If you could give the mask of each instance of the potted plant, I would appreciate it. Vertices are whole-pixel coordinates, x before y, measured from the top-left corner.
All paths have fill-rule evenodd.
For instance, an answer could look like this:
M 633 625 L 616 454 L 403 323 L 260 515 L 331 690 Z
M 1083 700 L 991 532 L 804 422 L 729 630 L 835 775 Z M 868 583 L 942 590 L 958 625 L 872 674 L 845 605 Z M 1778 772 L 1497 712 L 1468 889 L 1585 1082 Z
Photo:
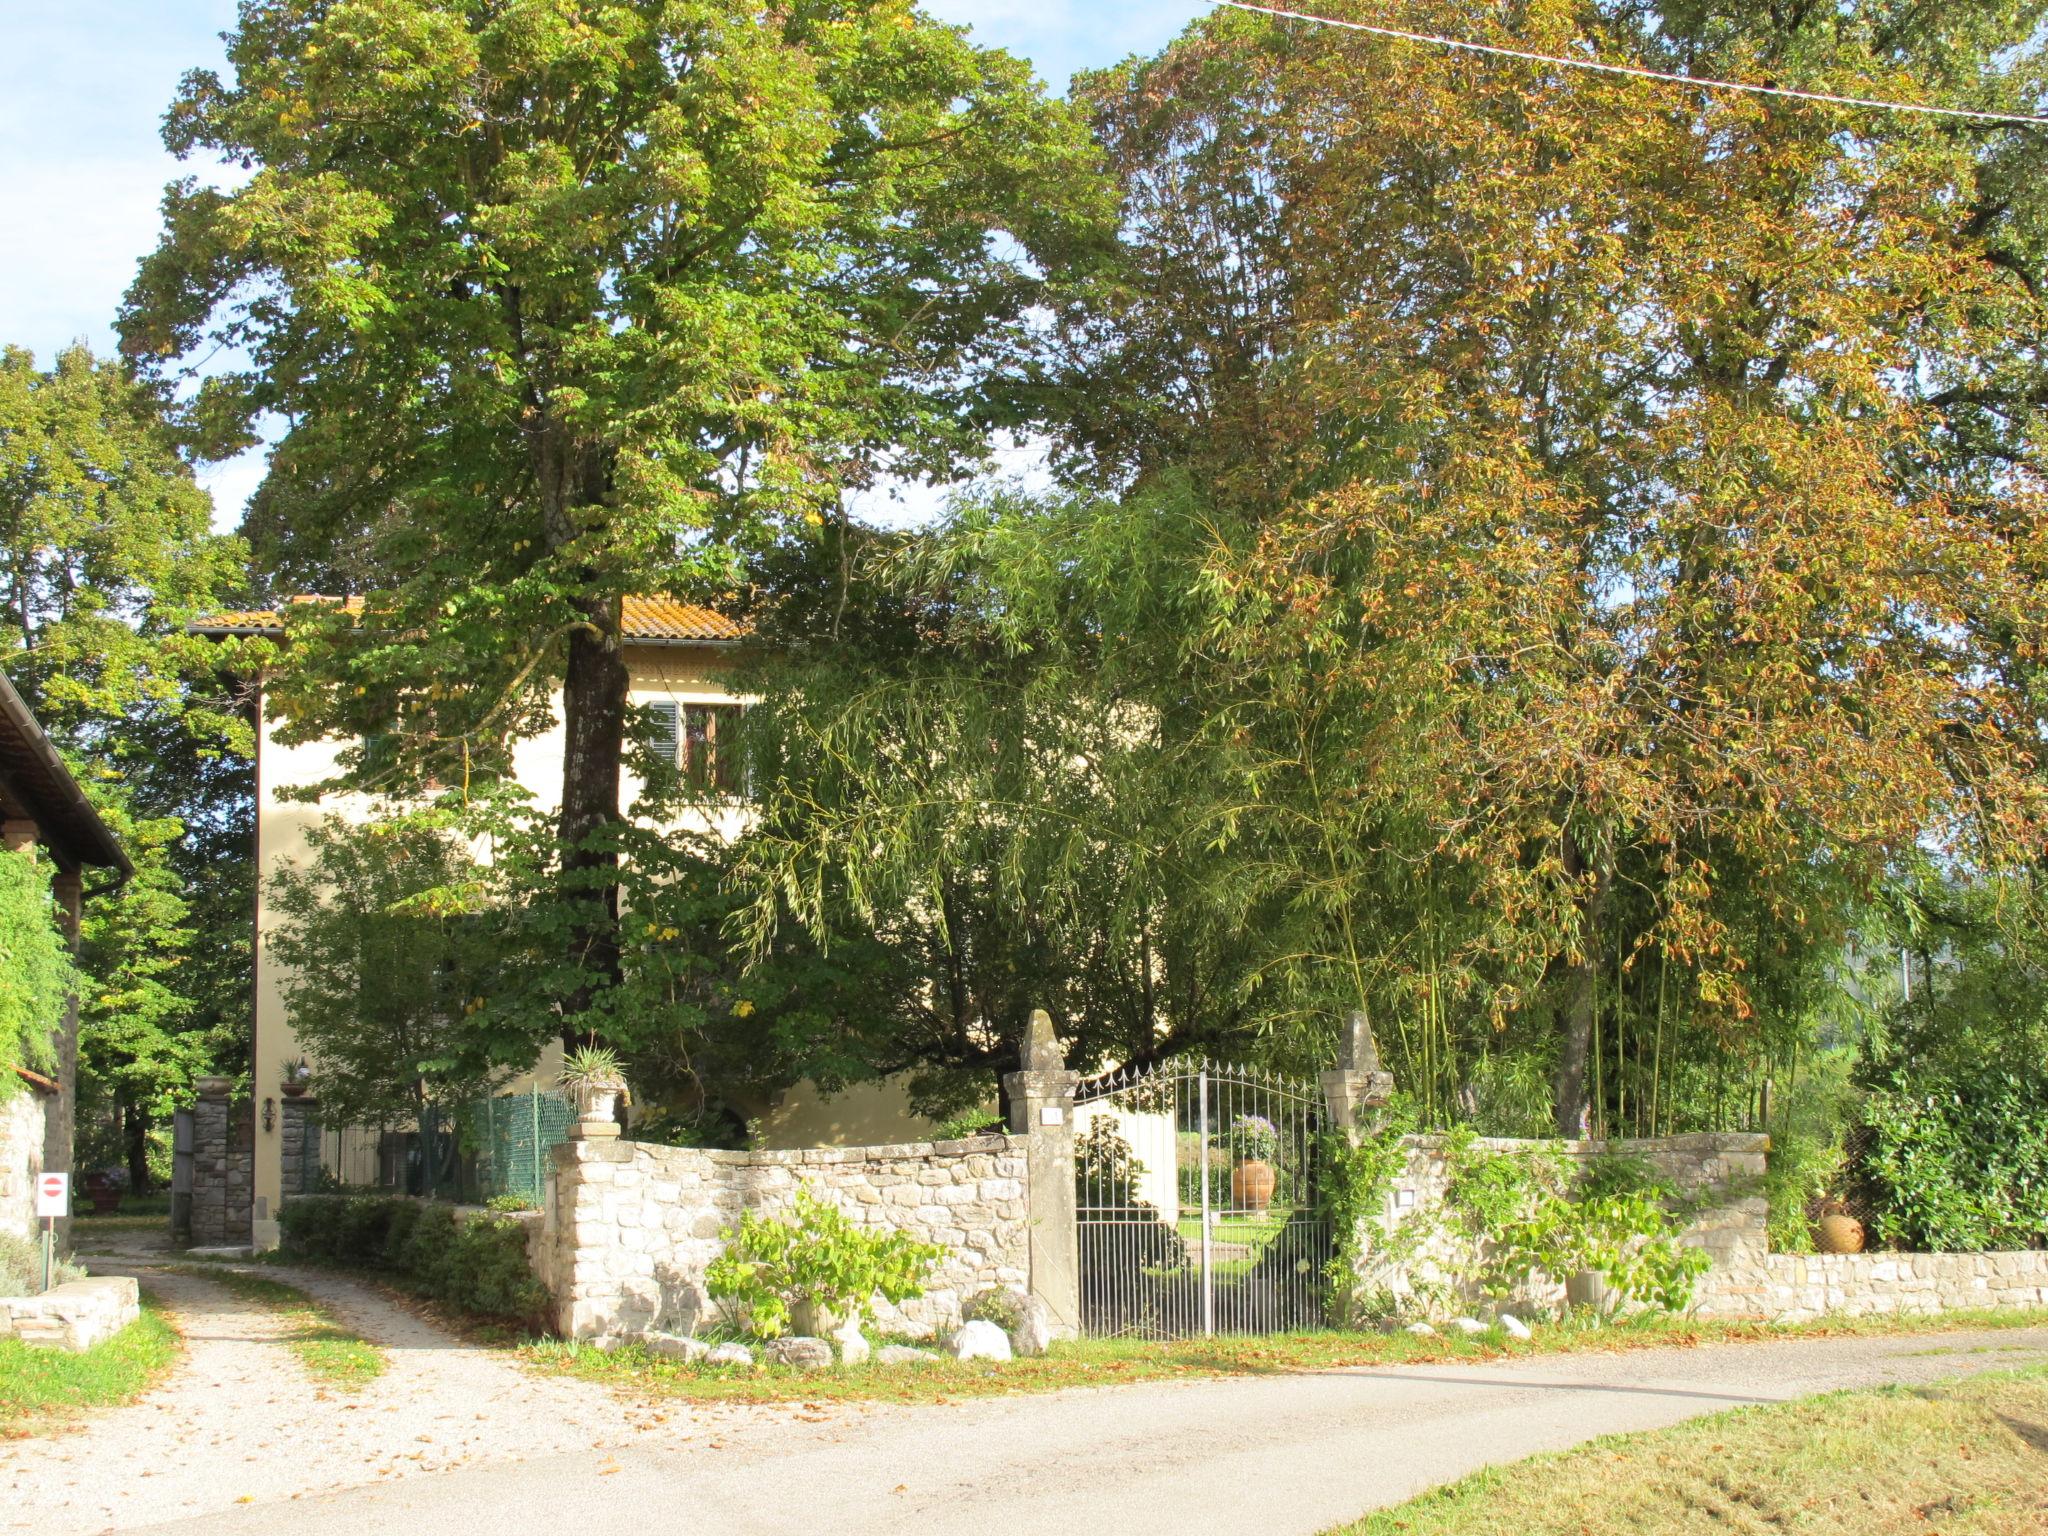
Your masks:
M 91 1200 L 94 1214 L 112 1214 L 118 1211 L 128 1182 L 127 1170 L 117 1165 L 111 1165 L 89 1173 L 84 1180 L 84 1187 Z
M 616 1109 L 627 1088 L 618 1054 L 609 1048 L 586 1044 L 566 1053 L 559 1076 L 559 1083 L 572 1097 L 578 1112 L 577 1133 L 583 1138 L 617 1134 Z
M 1226 1134 L 1226 1140 L 1235 1161 L 1231 1176 L 1232 1201 L 1236 1207 L 1263 1213 L 1269 1206 L 1277 1186 L 1277 1174 L 1272 1164 L 1279 1142 L 1279 1133 L 1270 1120 L 1258 1115 L 1239 1115 L 1232 1122 Z
M 301 1056 L 285 1065 L 282 1076 L 281 1088 L 285 1096 L 292 1098 L 302 1097 L 308 1092 L 313 1071 L 305 1057 Z

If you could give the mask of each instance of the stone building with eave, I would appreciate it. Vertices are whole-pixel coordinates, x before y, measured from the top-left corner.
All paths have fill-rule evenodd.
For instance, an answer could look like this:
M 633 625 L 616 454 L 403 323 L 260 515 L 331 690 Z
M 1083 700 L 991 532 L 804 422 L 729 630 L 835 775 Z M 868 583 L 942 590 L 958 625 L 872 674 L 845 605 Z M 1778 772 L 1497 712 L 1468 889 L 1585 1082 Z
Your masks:
M 10 680 L 0 673 L 0 843 L 10 855 L 26 855 L 49 867 L 52 896 L 60 929 L 76 952 L 87 870 L 104 870 L 116 886 L 134 873 L 128 857 L 89 801 Z M 53 1041 L 54 1072 L 46 1075 L 12 1063 L 8 1067 L 27 1089 L 0 1096 L 0 1231 L 26 1236 L 36 1230 L 33 1189 L 35 1176 L 45 1170 L 73 1171 L 79 1010 L 73 997 Z

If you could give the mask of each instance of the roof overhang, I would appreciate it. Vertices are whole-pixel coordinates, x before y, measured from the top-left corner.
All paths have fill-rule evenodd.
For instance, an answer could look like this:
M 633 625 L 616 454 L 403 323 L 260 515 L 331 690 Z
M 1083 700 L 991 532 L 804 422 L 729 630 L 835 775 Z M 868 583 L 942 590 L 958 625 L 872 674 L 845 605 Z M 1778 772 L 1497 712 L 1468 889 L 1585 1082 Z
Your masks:
M 0 798 L 15 812 L 36 823 L 39 842 L 49 849 L 59 867 L 73 873 L 85 866 L 116 869 L 124 879 L 134 874 L 133 864 L 105 824 L 10 681 L 0 673 Z

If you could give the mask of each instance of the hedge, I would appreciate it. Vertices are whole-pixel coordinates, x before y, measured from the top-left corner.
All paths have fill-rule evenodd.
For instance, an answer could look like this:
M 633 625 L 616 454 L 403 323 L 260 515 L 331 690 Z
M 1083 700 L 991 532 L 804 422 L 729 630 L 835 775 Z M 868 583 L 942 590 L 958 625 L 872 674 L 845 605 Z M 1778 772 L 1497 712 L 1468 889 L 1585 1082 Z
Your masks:
M 282 1205 L 279 1216 L 283 1250 L 288 1256 L 388 1272 L 419 1292 L 462 1311 L 499 1319 L 538 1324 L 544 1317 L 547 1297 L 528 1263 L 525 1224 L 505 1216 L 482 1214 L 458 1221 L 452 1206 L 399 1197 L 334 1195 L 295 1196 Z

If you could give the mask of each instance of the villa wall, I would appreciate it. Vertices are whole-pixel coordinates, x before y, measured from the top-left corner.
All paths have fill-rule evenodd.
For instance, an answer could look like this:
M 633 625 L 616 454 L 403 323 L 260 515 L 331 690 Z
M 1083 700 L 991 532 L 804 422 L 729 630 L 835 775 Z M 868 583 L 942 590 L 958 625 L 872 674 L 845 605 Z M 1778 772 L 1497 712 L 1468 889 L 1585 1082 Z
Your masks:
M 1468 1143 L 1473 1151 L 1512 1155 L 1557 1149 L 1581 1165 L 1610 1154 L 1644 1162 L 1698 1208 L 1679 1240 L 1708 1250 L 1718 1267 L 1747 1255 L 1762 1235 L 1767 1208 L 1761 1192 L 1769 1138 L 1753 1133 L 1705 1133 L 1660 1138 L 1560 1141 L 1481 1138 Z M 1389 1294 L 1408 1311 L 1442 1313 L 1475 1309 L 1482 1300 L 1472 1282 L 1481 1262 L 1472 1245 L 1437 1227 L 1422 1242 L 1400 1242 L 1402 1227 L 1434 1218 L 1444 1203 L 1452 1173 L 1448 1137 L 1411 1135 L 1401 1141 L 1407 1161 L 1390 1182 L 1382 1210 L 1368 1214 L 1358 1247 L 1360 1295 Z M 1537 1312 L 1555 1311 L 1565 1302 L 1563 1281 L 1540 1277 L 1515 1292 L 1510 1304 Z
M 1760 1221 L 1724 1254 L 1717 1254 L 1715 1267 L 1702 1280 L 1695 1296 L 1694 1313 L 1707 1318 L 1759 1319 L 1785 1323 L 1808 1322 L 1828 1316 L 1932 1315 L 1948 1311 L 2048 1306 L 2048 1252 L 1920 1253 L 1880 1250 L 1848 1255 L 1770 1253 Z
M 857 1223 L 901 1231 L 946 1250 L 922 1296 L 875 1318 L 885 1330 L 926 1337 L 957 1325 L 964 1300 L 987 1288 L 1023 1290 L 1029 1281 L 1027 1173 L 1023 1137 L 992 1135 L 956 1141 L 793 1151 L 706 1151 L 611 1139 L 567 1141 L 552 1149 L 553 1177 L 541 1228 L 530 1247 L 540 1277 L 554 1298 L 557 1328 L 564 1336 L 610 1343 L 655 1332 L 689 1333 L 713 1315 L 704 1272 L 743 1213 L 789 1211 L 800 1189 L 835 1205 Z
M 0 1099 L 0 1233 L 29 1239 L 41 1229 L 34 1216 L 35 1180 L 45 1166 L 46 1107 L 50 1096 L 26 1084 L 17 1083 L 13 1091 Z

